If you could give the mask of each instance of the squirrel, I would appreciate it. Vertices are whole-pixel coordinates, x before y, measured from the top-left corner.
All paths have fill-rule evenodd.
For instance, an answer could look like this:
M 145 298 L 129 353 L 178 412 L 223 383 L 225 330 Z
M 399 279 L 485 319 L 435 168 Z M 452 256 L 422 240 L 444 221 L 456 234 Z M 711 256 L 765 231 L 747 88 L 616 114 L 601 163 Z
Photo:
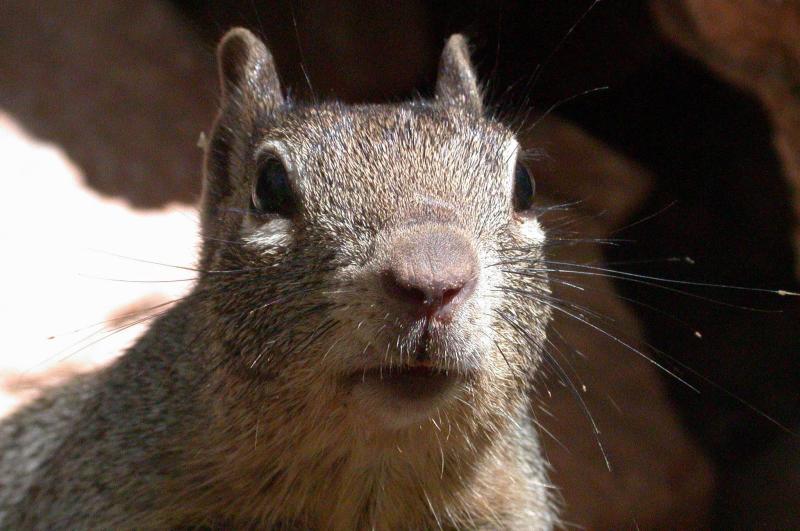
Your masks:
M 547 278 L 542 264 L 545 237 L 533 206 L 534 184 L 513 131 L 486 113 L 464 36 L 450 36 L 441 55 L 433 98 L 394 104 L 297 103 L 284 97 L 272 56 L 262 41 L 246 29 L 231 29 L 217 48 L 221 94 L 220 108 L 205 145 L 198 278 L 191 293 L 154 321 L 148 331 L 113 364 L 49 390 L 0 424 L 0 527 L 11 529 L 92 528 L 427 529 L 551 529 L 557 522 L 557 510 L 530 411 L 529 396 L 539 367 L 549 319 Z

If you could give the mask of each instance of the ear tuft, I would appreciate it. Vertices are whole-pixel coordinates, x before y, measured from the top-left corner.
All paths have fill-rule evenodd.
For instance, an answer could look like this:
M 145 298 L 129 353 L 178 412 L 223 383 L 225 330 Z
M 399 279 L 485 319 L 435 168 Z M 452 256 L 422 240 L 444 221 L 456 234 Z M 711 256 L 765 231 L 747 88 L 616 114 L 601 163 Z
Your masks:
M 478 87 L 476 74 L 470 60 L 467 42 L 464 36 L 460 34 L 454 34 L 449 38 L 441 55 L 436 86 L 436 98 L 448 102 L 465 107 L 470 111 L 478 114 L 482 113 L 482 98 Z
M 232 95 L 238 93 L 253 98 L 254 103 L 260 104 L 268 108 L 272 108 L 283 103 L 283 97 L 273 57 L 262 41 L 247 29 L 239 27 L 229 31 L 224 35 L 217 48 L 220 80 L 224 100 L 228 100 Z

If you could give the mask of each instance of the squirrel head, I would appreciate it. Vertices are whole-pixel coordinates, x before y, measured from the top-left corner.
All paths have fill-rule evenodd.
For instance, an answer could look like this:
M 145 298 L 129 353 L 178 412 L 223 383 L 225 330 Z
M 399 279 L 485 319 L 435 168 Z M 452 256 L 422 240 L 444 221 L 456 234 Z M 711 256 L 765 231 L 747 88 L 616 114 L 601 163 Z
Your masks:
M 531 376 L 538 365 L 548 317 L 546 276 L 540 266 L 544 236 L 532 209 L 533 185 L 512 130 L 485 116 L 481 96 L 464 37 L 455 34 L 448 40 L 441 57 L 434 99 L 387 105 L 299 104 L 284 98 L 272 56 L 263 43 L 246 29 L 227 32 L 218 49 L 222 105 L 206 149 L 202 221 L 203 245 L 198 290 L 210 294 L 208 306 L 231 362 L 284 393 L 301 393 L 295 400 L 343 404 L 367 425 L 397 429 L 427 421 L 435 411 L 469 402 L 469 416 L 490 407 L 507 417 L 508 407 L 523 407 Z

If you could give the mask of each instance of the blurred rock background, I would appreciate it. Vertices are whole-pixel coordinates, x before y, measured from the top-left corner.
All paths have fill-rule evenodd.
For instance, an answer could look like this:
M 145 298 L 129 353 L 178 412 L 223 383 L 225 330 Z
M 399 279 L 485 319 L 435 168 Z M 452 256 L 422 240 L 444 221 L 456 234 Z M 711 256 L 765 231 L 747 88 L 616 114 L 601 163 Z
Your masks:
M 159 311 L 190 288 L 195 245 L 198 221 L 192 207 L 201 191 L 199 133 L 211 125 L 217 92 L 213 55 L 215 41 L 231 25 L 246 25 L 266 39 L 275 56 L 285 84 L 297 98 L 338 98 L 349 102 L 390 101 L 431 93 L 440 46 L 452 31 L 467 33 L 492 112 L 518 126 L 525 146 L 544 152 L 532 165 L 553 238 L 553 259 L 687 281 L 797 290 L 800 199 L 800 3 L 786 0 L 630 1 L 579 1 L 440 2 L 165 0 L 66 2 L 0 2 L 0 150 L 4 190 L 0 233 L 6 249 L 0 282 L 6 326 L 0 347 L 0 407 L 5 413 L 35 395 L 37 388 L 112 360 Z M 800 466 L 798 439 L 752 410 L 756 407 L 790 430 L 800 426 L 800 299 L 663 283 L 693 296 L 605 277 L 562 277 L 584 289 L 557 284 L 558 296 L 601 313 L 595 323 L 698 388 L 699 394 L 603 333 L 563 315 L 553 325 L 551 353 L 569 378 L 546 368 L 533 404 L 569 524 L 590 529 L 799 528 Z M 596 435 L 581 401 L 599 429 Z

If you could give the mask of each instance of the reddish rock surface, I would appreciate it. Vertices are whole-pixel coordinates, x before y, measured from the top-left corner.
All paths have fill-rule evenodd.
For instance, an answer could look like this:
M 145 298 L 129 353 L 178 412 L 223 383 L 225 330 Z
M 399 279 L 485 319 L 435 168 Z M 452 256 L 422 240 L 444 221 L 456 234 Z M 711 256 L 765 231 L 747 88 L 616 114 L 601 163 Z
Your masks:
M 102 1 L 76 3 L 11 1 L 0 2 L 0 108 L 17 120 L 34 136 L 57 143 L 83 172 L 83 179 L 101 194 L 124 198 L 136 207 L 158 207 L 177 200 L 192 203 L 200 192 L 200 158 L 196 145 L 199 134 L 210 125 L 216 101 L 212 50 L 200 45 L 168 3 L 150 0 L 131 3 Z

